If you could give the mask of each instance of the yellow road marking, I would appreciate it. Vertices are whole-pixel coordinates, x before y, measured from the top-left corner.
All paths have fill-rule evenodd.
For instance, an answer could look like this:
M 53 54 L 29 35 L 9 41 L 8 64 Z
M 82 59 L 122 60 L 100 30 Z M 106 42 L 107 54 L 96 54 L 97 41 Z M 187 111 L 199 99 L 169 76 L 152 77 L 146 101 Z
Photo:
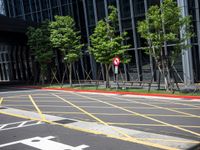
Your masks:
M 0 100 L 0 105 L 2 105 L 3 101 L 3 97 L 1 97 Z
M 171 104 L 175 104 L 180 105 L 189 106 L 193 107 L 200 108 L 200 106 L 199 105 L 195 105 L 183 103 L 180 103 L 169 101 L 162 104 L 168 104 L 167 105 Z M 155 99 L 152 101 L 156 101 L 160 102 L 162 101 L 163 102 L 163 100 Z M 151 103 L 154 104 L 159 104 L 159 103 Z M 191 101 L 190 101 L 191 103 L 193 102 Z M 148 100 L 150 100 L 149 98 Z M 163 103 L 160 103 L 161 104 Z
M 148 140 L 152 141 L 153 140 L 165 141 L 172 142 L 184 143 L 188 143 L 199 144 L 199 142 L 197 141 L 181 140 L 176 140 L 164 139 L 150 138 L 138 138 L 136 139 Z
M 197 107 L 193 108 L 172 108 L 170 109 L 177 110 L 199 110 L 200 108 L 195 108 Z
M 131 113 L 127 114 L 123 114 L 119 113 L 114 114 L 110 113 L 91 113 L 94 115 L 100 115 L 115 116 L 139 116 L 135 114 L 129 114 Z M 190 116 L 180 115 L 172 115 L 158 114 L 145 114 L 143 115 L 150 116 L 155 116 L 170 117 L 183 117 L 190 118 Z
M 199 116 L 192 114 L 180 111 L 169 108 L 167 108 L 155 105 L 142 102 L 138 102 L 134 101 L 134 103 L 141 104 L 149 106 L 156 108 L 163 109 L 161 110 L 166 110 L 174 112 L 181 114 L 182 114 L 193 117 L 198 118 L 200 118 L 200 116 Z M 130 101 L 132 100 L 124 99 L 126 98 L 122 98 L 121 99 L 125 100 Z M 120 98 L 114 97 L 116 99 L 120 99 Z
M 9 96 L 5 96 L 5 98 L 14 98 L 27 97 L 28 94 L 22 94 L 24 95 L 20 94 L 22 95 Z M 40 96 L 41 95 L 50 95 L 48 94 L 30 94 L 35 96 L 36 95 Z
M 96 101 L 102 102 L 102 103 L 115 107 L 113 108 L 117 108 L 119 109 L 130 113 L 135 114 L 144 118 L 160 123 L 165 125 L 170 126 L 172 127 L 180 130 L 183 131 L 199 136 L 200 136 L 200 134 L 189 130 L 187 129 L 185 129 L 176 125 L 175 125 L 168 123 L 167 123 L 163 121 L 157 120 L 159 119 L 152 118 L 143 114 L 140 114 L 138 113 L 124 108 L 110 103 L 99 100 L 100 99 L 93 98 L 86 96 L 78 94 L 74 92 L 73 93 L 71 92 L 72 94 L 82 97 Z M 114 98 L 116 98 L 115 96 Z
M 33 107 L 33 105 L 27 105 L 15 104 L 5 104 L 5 106 L 29 106 Z
M 161 145 L 159 144 L 152 143 L 144 141 L 138 140 L 137 139 L 132 137 L 117 129 L 108 125 L 107 123 L 100 119 L 90 113 L 86 111 L 80 107 L 63 98 L 55 94 L 51 94 L 53 95 L 58 98 L 59 98 L 64 101 L 73 106 L 79 110 L 83 112 L 89 116 L 93 118 L 99 122 L 111 128 L 121 134 L 126 137 L 126 140 L 132 141 L 132 142 L 140 144 L 154 147 L 169 150 L 167 149 L 171 150 L 176 149 L 171 147 Z
M 29 98 L 32 103 L 40 116 L 42 120 L 46 120 L 44 114 L 43 116 L 42 112 L 37 105 L 33 99 L 31 95 L 29 95 Z
M 132 126 L 162 126 L 169 127 L 169 126 L 161 124 L 140 124 L 128 123 L 124 123 L 118 122 L 120 123 L 116 122 L 106 122 L 110 125 L 117 125 Z M 200 126 L 196 126 L 184 125 L 178 125 L 179 127 L 194 128 L 200 128 Z
M 138 139 L 137 141 L 134 141 L 131 139 L 119 137 L 111 134 L 107 134 L 102 132 L 98 132 L 94 130 L 89 130 L 81 128 L 75 126 L 71 126 L 67 124 L 63 124 L 51 121 L 38 119 L 37 118 L 25 117 L 27 116 L 13 114 L 0 111 L 1 114 L 3 114 L 15 117 L 27 119 L 36 121 L 40 121 L 48 123 L 54 125 L 62 126 L 63 127 L 74 130 L 88 133 L 95 134 L 99 134 L 104 135 L 108 137 L 124 141 L 140 144 L 149 146 L 158 148 L 168 150 L 179 150 L 179 149 L 166 146 L 160 145 L 160 147 L 157 147 L 157 144 L 142 141 L 142 139 Z M 148 145 L 149 144 L 151 145 Z
M 47 111 L 43 111 L 43 113 L 52 114 L 81 114 L 85 115 L 85 113 L 79 112 L 61 112 Z

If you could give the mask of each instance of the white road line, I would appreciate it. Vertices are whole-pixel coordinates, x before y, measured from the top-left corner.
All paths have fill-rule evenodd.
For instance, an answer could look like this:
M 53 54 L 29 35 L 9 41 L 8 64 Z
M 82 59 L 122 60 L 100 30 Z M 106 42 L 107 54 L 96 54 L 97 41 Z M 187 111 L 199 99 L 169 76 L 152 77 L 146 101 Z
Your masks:
M 42 124 L 44 124 L 40 121 L 37 122 L 33 121 L 24 121 L 20 122 L 17 122 L 5 124 L 0 126 L 0 131 L 2 131 L 14 129 L 25 127 L 37 125 Z M 16 126 L 9 127 L 9 125 L 15 125 L 16 123 Z
M 23 122 L 19 125 L 18 126 L 18 127 L 22 127 L 29 121 L 25 121 Z
M 7 126 L 9 124 L 5 124 L 1 126 L 0 129 L 0 130 Z

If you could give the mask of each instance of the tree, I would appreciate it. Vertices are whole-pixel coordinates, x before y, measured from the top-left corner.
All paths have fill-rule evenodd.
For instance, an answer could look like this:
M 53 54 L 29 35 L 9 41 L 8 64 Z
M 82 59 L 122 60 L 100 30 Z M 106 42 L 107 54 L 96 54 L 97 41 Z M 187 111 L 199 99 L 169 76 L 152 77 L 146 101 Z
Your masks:
M 80 44 L 81 37 L 79 35 L 79 31 L 78 33 L 75 29 L 75 23 L 73 19 L 69 16 L 55 16 L 55 21 L 51 22 L 50 24 L 50 28 L 51 32 L 50 39 L 54 47 L 59 49 L 62 53 L 62 55 L 65 65 L 65 70 L 68 66 L 69 72 L 69 78 L 70 86 L 72 86 L 72 64 L 80 58 L 82 54 L 81 50 L 83 46 L 83 44 Z M 63 81 L 64 79 L 64 78 L 66 70 L 63 75 Z
M 91 41 L 91 45 L 89 47 L 89 51 L 94 57 L 96 61 L 105 65 L 106 73 L 106 87 L 109 87 L 109 70 L 112 64 L 113 58 L 117 56 L 120 58 L 122 63 L 127 63 L 130 61 L 130 57 L 127 53 L 127 49 L 131 46 L 129 45 L 123 45 L 123 41 L 125 40 L 127 33 L 125 32 L 121 35 L 117 35 L 117 27 L 118 20 L 117 13 L 118 13 L 116 8 L 112 6 L 109 6 L 110 13 L 108 17 L 103 20 L 100 20 L 94 30 L 94 32 L 90 37 Z
M 191 21 L 190 16 L 184 17 L 182 17 L 181 12 L 181 8 L 177 6 L 176 2 L 172 0 L 164 0 L 160 5 L 160 6 L 155 5 L 150 7 L 147 13 L 147 16 L 145 20 L 138 23 L 138 32 L 142 35 L 140 36 L 148 41 L 148 46 L 149 47 L 145 48 L 146 53 L 150 54 L 154 59 L 156 63 L 156 65 L 159 70 L 159 71 L 164 78 L 165 86 L 166 90 L 172 90 L 174 77 L 173 70 L 173 66 L 177 58 L 181 53 L 181 49 L 182 50 L 189 47 L 191 45 L 188 45 L 185 41 L 190 39 L 193 35 L 191 31 Z M 169 49 L 171 50 L 167 49 L 167 44 L 170 44 L 175 45 Z M 180 30 L 184 31 L 184 34 L 180 35 Z
M 49 38 L 50 36 L 50 32 L 48 27 L 49 21 L 45 21 L 38 27 L 29 27 L 27 33 L 26 33 L 28 37 L 28 43 L 27 43 L 35 57 L 35 60 L 39 63 L 41 71 L 41 77 L 42 83 L 43 85 L 47 74 L 48 69 L 47 69 L 49 64 L 52 62 L 53 55 L 52 46 Z

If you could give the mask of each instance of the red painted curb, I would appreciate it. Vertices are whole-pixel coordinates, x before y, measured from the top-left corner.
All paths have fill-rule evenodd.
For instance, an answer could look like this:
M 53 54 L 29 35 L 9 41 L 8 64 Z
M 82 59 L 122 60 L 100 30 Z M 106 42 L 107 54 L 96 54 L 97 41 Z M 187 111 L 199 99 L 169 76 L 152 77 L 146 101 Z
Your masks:
M 147 94 L 149 93 L 146 94 L 134 92 L 122 92 L 112 91 L 96 90 L 82 90 L 70 88 L 48 88 L 36 86 L 22 86 L 18 88 L 30 88 L 35 89 L 50 90 L 61 90 L 68 91 L 81 92 L 85 92 L 100 93 L 105 93 L 124 95 L 128 94 L 129 95 L 147 96 L 165 97 L 166 98 L 176 98 L 187 99 L 192 100 L 196 99 L 200 100 L 200 96 L 188 96 L 190 95 L 186 96 L 177 95 L 163 94 L 149 94 L 151 93 Z

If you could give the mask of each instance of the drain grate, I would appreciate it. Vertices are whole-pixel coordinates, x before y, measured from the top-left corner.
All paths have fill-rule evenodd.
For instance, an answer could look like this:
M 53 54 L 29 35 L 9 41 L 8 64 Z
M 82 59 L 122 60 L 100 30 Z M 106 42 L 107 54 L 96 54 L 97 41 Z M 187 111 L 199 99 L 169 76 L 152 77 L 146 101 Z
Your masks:
M 54 122 L 62 124 L 67 124 L 71 123 L 76 122 L 76 121 L 68 119 L 65 119 L 56 121 Z
M 0 109 L 6 109 L 8 108 L 2 107 L 0 107 Z

